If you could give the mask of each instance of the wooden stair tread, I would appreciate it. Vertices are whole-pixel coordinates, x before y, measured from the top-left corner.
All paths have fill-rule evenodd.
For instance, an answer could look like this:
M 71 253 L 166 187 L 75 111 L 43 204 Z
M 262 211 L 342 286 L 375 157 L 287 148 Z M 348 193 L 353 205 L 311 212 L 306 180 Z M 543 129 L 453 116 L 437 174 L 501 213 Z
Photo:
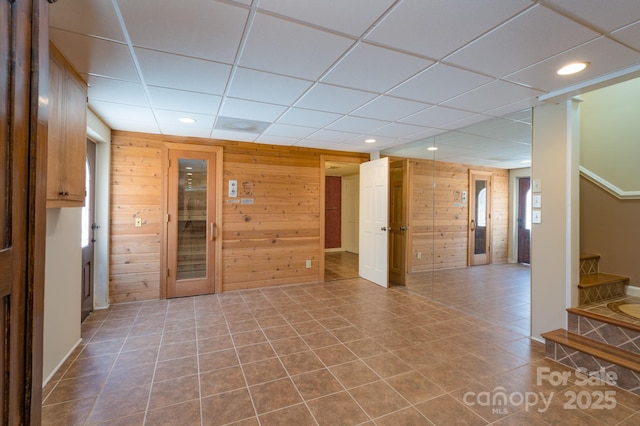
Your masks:
M 589 259 L 600 259 L 600 255 L 596 254 L 585 253 L 581 253 L 580 255 L 580 259 L 581 261 Z
M 580 288 L 586 288 L 605 284 L 612 283 L 619 281 L 628 281 L 630 277 L 619 275 L 604 273 L 593 273 L 595 274 L 581 275 L 580 278 L 580 282 L 578 286 Z
M 543 338 L 606 361 L 636 372 L 640 372 L 640 355 L 603 343 L 597 341 L 568 331 L 563 328 L 541 334 Z
M 577 308 L 568 308 L 567 312 L 599 321 L 605 323 L 623 328 L 634 331 L 640 333 L 640 325 L 620 320 Z

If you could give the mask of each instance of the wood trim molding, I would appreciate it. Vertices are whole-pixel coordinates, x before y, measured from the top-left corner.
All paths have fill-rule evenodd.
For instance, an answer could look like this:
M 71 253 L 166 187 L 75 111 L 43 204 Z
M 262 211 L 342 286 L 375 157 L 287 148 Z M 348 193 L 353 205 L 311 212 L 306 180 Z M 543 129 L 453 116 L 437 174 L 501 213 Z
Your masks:
M 612 195 L 619 199 L 623 200 L 632 199 L 640 199 L 640 191 L 627 191 L 623 190 L 600 176 L 594 173 L 582 166 L 580 166 L 579 169 L 581 176 L 608 192 Z

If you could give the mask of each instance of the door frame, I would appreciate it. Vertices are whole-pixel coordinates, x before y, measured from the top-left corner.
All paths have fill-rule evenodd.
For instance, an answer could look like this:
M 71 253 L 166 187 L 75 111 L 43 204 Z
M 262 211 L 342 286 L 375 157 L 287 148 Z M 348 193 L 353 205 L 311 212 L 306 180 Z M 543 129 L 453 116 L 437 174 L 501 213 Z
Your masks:
M 468 252 L 467 261 L 468 266 L 471 266 L 492 263 L 492 195 L 493 179 L 493 172 L 489 171 L 475 170 L 469 169 L 469 192 L 468 196 L 469 202 L 469 207 L 467 225 Z M 486 205 L 487 213 L 485 256 L 486 262 L 476 263 L 476 259 L 479 255 L 474 254 L 475 242 L 472 238 L 472 232 L 475 238 L 475 231 L 471 231 L 471 221 L 475 219 L 475 177 L 486 177 L 487 189 Z
M 326 162 L 335 162 L 359 164 L 369 161 L 367 159 L 360 157 L 356 157 L 333 155 L 320 155 L 320 206 L 319 210 L 320 215 L 319 252 L 319 266 L 318 281 L 322 283 L 325 282 L 325 262 L 324 257 L 325 247 L 325 194 L 326 186 L 325 182 L 326 174 Z
M 169 150 L 209 152 L 215 154 L 215 174 L 214 178 L 215 184 L 215 210 L 214 214 L 216 231 L 218 236 L 214 242 L 214 269 L 213 273 L 214 283 L 214 293 L 219 293 L 223 291 L 222 274 L 222 244 L 223 216 L 222 212 L 223 208 L 223 147 L 219 146 L 211 146 L 196 144 L 187 144 L 166 142 L 162 148 L 162 197 L 161 201 L 163 210 L 162 213 L 163 223 L 161 227 L 160 250 L 160 278 L 159 299 L 167 299 L 167 288 L 168 282 L 167 278 L 168 262 L 168 222 L 169 208 L 168 203 L 169 199 L 168 195 L 169 181 Z

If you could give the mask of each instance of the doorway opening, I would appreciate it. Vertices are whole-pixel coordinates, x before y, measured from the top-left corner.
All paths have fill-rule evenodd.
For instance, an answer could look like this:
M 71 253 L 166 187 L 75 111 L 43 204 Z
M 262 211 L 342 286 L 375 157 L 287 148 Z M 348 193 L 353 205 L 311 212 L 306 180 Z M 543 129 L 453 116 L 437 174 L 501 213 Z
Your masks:
M 81 322 L 85 320 L 93 310 L 94 306 L 94 254 L 95 232 L 98 227 L 95 221 L 95 199 L 96 155 L 96 145 L 92 140 L 87 140 L 86 160 L 85 167 L 85 202 L 81 212 L 82 220 L 81 242 L 82 252 L 81 298 Z
M 322 180 L 324 200 L 322 212 L 324 217 L 322 230 L 323 265 L 321 269 L 322 281 L 333 281 L 358 277 L 359 253 L 359 192 L 360 174 L 359 167 L 361 160 L 352 158 L 324 157 L 324 163 Z
M 530 177 L 518 177 L 517 192 L 518 190 L 517 199 L 517 227 L 517 262 L 523 264 L 530 264 L 530 238 L 531 222 L 532 202 L 530 181 Z

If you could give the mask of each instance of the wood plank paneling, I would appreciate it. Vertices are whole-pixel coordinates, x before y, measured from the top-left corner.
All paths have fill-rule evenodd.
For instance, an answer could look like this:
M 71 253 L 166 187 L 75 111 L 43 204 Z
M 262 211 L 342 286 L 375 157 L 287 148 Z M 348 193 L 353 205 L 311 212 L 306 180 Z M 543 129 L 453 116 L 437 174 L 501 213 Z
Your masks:
M 492 263 L 505 263 L 507 259 L 508 229 L 508 170 L 487 168 L 467 165 L 426 160 L 410 160 L 410 178 L 411 186 L 409 193 L 411 210 L 409 214 L 411 238 L 411 246 L 409 250 L 409 272 L 416 272 L 467 266 L 467 243 L 468 203 L 463 203 L 461 195 L 463 191 L 469 192 L 469 169 L 491 171 L 493 175 L 492 234 Z
M 320 157 L 330 151 L 302 148 L 264 145 L 236 142 L 167 137 L 144 134 L 113 132 L 111 159 L 111 207 L 110 300 L 114 302 L 154 299 L 159 297 L 162 218 L 163 164 L 163 149 L 175 143 L 207 144 L 223 146 L 224 197 L 222 206 L 223 222 L 220 234 L 222 239 L 222 271 L 223 291 L 287 284 L 319 282 L 319 261 L 321 254 L 320 229 Z M 237 199 L 227 199 L 229 178 L 238 181 L 239 190 Z M 243 194 L 242 182 L 251 182 L 251 195 Z M 366 158 L 365 154 L 341 153 L 343 157 Z M 137 217 L 142 219 L 143 226 L 136 228 L 134 223 Z M 253 204 L 238 203 L 243 198 L 252 200 Z M 311 269 L 305 266 L 306 260 L 311 260 Z

